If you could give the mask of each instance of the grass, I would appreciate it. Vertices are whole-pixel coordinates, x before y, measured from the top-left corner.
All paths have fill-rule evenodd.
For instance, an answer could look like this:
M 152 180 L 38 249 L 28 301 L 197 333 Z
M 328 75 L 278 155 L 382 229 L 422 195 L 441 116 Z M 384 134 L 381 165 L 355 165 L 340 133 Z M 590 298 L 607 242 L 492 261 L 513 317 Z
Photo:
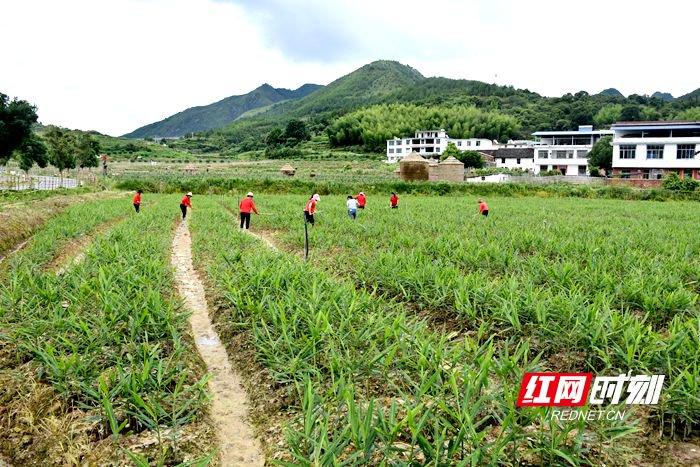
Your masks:
M 9 259 L 0 290 L 0 397 L 7 409 L 0 413 L 3 429 L 3 449 L 9 451 L 17 462 L 62 463 L 71 458 L 76 463 L 126 462 L 130 455 L 135 459 L 174 464 L 206 457 L 213 448 L 209 443 L 210 430 L 204 418 L 206 406 L 205 375 L 188 332 L 187 315 L 174 295 L 169 253 L 174 213 L 165 205 L 155 205 L 136 217 L 125 199 L 80 204 L 51 220 L 34 236 L 26 249 Z M 127 219 L 93 241 L 84 261 L 58 276 L 42 269 L 67 241 L 109 218 L 129 213 Z M 17 395 L 16 388 L 31 388 L 24 398 Z M 72 434 L 69 442 L 62 438 L 66 432 Z M 176 205 L 174 197 L 169 204 Z
M 312 229 L 312 265 L 304 264 L 297 256 L 267 251 L 262 243 L 233 232 L 235 220 L 218 202 L 235 205 L 235 198 L 199 198 L 198 212 L 192 220 L 197 258 L 213 284 L 221 308 L 217 319 L 233 352 L 248 348 L 279 398 L 292 402 L 277 409 L 290 415 L 281 421 L 268 414 L 260 422 L 286 426 L 285 448 L 272 454 L 284 462 L 450 464 L 459 460 L 469 463 L 596 463 L 640 460 L 645 454 L 638 448 L 654 429 L 673 436 L 690 436 L 696 429 L 700 413 L 696 390 L 698 353 L 697 264 L 693 230 L 697 219 L 683 202 L 667 205 L 605 201 L 514 199 L 490 199 L 494 218 L 474 218 L 475 203 L 456 198 L 404 197 L 400 210 L 392 211 L 370 198 L 370 206 L 354 224 L 346 218 L 343 197 L 324 197 L 317 226 Z M 545 409 L 516 410 L 514 403 L 522 372 L 535 370 L 653 373 L 668 374 L 661 402 L 652 415 L 629 408 L 626 419 L 615 423 L 559 424 L 550 420 Z M 254 217 L 254 226 L 266 230 L 294 252 L 301 252 L 303 229 L 300 213 L 304 196 L 259 196 L 256 203 L 267 216 Z M 666 248 L 668 235 L 681 240 L 673 252 Z

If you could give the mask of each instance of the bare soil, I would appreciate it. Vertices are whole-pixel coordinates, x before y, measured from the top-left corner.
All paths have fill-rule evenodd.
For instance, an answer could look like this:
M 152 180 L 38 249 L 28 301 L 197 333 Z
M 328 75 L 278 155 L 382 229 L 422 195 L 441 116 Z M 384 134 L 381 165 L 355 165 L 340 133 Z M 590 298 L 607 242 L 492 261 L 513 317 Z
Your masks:
M 226 350 L 213 327 L 209 315 L 204 288 L 192 263 L 191 238 L 186 222 L 182 222 L 175 232 L 172 248 L 172 263 L 175 269 L 175 277 L 178 290 L 186 305 L 192 312 L 190 322 L 197 348 L 211 376 L 209 387 L 212 395 L 211 416 L 216 427 L 219 440 L 221 464 L 225 466 L 263 466 L 265 461 L 259 444 L 248 421 L 248 401 L 239 376 L 232 370 Z

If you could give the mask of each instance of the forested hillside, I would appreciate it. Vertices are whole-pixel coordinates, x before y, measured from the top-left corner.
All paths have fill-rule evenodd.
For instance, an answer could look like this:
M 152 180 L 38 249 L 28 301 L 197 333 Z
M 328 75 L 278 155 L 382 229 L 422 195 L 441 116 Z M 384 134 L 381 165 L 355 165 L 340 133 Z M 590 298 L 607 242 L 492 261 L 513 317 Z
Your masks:
M 381 104 L 357 110 L 337 119 L 328 127 L 327 131 L 331 144 L 335 146 L 362 145 L 368 150 L 382 151 L 386 144 L 386 140 L 396 136 L 410 135 L 417 129 L 427 128 L 434 129 L 446 129 L 452 138 L 466 138 L 479 137 L 499 140 L 504 142 L 518 135 L 519 129 L 518 121 L 514 117 L 466 106 L 443 107 L 426 107 L 413 104 Z
M 303 120 L 312 134 L 327 133 L 332 143 L 338 145 L 361 145 L 370 151 L 383 147 L 382 139 L 414 133 L 419 128 L 445 127 L 454 136 L 465 135 L 492 139 L 529 138 L 533 131 L 574 129 L 579 125 L 607 126 L 616 121 L 625 120 L 687 119 L 700 118 L 700 89 L 675 99 L 661 93 L 651 96 L 631 95 L 626 97 L 613 87 L 594 95 L 584 91 L 559 97 L 546 97 L 528 90 L 470 80 L 458 80 L 439 77 L 426 78 L 413 68 L 394 61 L 378 61 L 369 64 L 297 100 L 277 103 L 219 129 L 210 130 L 178 142 L 177 146 L 196 152 L 222 152 L 229 155 L 265 147 L 265 137 L 274 129 L 283 129 L 289 120 Z
M 189 133 L 200 132 L 222 127 L 234 121 L 248 111 L 284 101 L 299 99 L 317 90 L 320 86 L 313 84 L 306 84 L 295 90 L 275 88 L 268 84 L 264 84 L 247 94 L 228 97 L 212 104 L 190 108 L 160 121 L 144 126 L 125 135 L 126 138 L 143 138 L 176 137 L 183 136 Z

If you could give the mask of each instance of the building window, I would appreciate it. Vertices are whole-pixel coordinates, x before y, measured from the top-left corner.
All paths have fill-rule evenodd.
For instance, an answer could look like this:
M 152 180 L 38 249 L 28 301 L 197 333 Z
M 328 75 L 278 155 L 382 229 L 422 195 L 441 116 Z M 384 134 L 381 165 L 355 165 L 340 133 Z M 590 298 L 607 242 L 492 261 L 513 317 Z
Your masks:
M 588 151 L 586 150 L 577 150 L 577 158 L 582 159 L 587 159 L 588 157 Z
M 587 166 L 583 165 L 579 165 L 578 168 L 578 175 L 581 176 L 585 176 L 587 173 Z
M 467 141 L 467 145 L 466 143 L 467 146 L 471 146 L 471 141 Z
M 389 148 L 391 149 L 388 149 L 388 152 L 391 153 L 389 154 L 394 153 L 394 149 L 393 148 Z
M 459 147 L 461 147 L 461 143 L 463 142 L 459 141 L 457 143 L 458 148 Z
M 647 149 L 646 158 L 649 159 L 663 159 L 664 145 L 647 145 Z
M 519 158 L 517 158 L 516 161 L 517 164 L 521 164 L 521 159 Z
M 558 159 L 572 159 L 574 154 L 574 150 L 554 150 L 552 156 L 553 158 Z
M 677 147 L 676 159 L 693 159 L 695 155 L 695 144 L 679 144 Z
M 625 179 L 629 179 L 631 174 L 629 169 L 626 170 L 622 170 L 621 173 L 621 178 Z
M 481 143 L 482 142 L 477 140 L 476 142 L 476 146 L 480 146 Z
M 692 178 L 692 169 L 684 169 L 683 173 L 683 177 L 686 178 Z
M 436 141 L 436 144 L 440 144 L 440 139 L 436 139 L 435 143 Z
M 636 156 L 636 146 L 634 145 L 620 145 L 619 154 L 620 159 L 634 159 Z
M 392 140 L 387 143 L 391 146 L 392 146 L 394 145 L 394 141 Z
M 548 157 L 548 151 L 546 150 L 538 150 L 538 158 L 543 159 L 547 159 Z
M 541 165 L 540 167 L 540 171 L 546 172 L 548 169 L 546 165 Z
M 402 153 L 402 148 L 397 148 L 395 152 L 398 153 Z
M 501 163 L 504 164 L 505 164 L 505 158 L 501 158 Z
M 406 141 L 405 139 L 405 144 L 408 144 L 406 145 L 410 144 L 410 140 L 408 138 Z

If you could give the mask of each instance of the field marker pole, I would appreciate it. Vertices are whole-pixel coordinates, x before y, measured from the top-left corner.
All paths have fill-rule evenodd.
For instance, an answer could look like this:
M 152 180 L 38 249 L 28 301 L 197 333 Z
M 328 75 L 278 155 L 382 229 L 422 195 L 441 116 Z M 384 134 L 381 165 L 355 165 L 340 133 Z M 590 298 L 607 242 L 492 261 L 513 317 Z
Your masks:
M 305 214 L 304 219 L 304 223 L 305 243 L 304 245 L 305 249 L 305 255 L 304 257 L 305 261 L 308 260 L 309 245 L 308 230 L 308 223 Z

